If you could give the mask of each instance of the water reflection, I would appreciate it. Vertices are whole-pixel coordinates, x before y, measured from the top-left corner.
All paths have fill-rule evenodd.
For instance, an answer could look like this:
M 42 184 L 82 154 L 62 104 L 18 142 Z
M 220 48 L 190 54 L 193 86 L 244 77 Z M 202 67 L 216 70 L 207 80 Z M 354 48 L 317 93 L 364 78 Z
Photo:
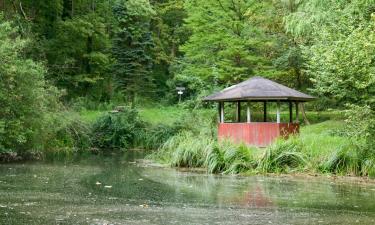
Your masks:
M 142 153 L 132 152 L 125 156 L 99 157 L 68 162 L 14 164 L 0 165 L 0 224 L 114 224 L 263 224 L 267 223 L 280 224 L 374 224 L 375 213 L 375 185 L 350 182 L 335 182 L 331 179 L 317 178 L 290 178 L 253 176 L 249 177 L 213 175 L 151 166 L 140 163 L 134 163 L 136 158 L 142 158 Z

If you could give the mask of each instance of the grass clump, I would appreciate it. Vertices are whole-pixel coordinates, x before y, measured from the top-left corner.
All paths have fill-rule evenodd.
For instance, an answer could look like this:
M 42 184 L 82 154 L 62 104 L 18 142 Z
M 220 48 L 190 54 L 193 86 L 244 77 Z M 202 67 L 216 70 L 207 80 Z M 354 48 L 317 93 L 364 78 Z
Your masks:
M 247 171 L 252 169 L 256 167 L 257 163 L 254 157 L 254 153 L 253 149 L 243 144 L 238 145 L 234 144 L 229 141 L 224 141 L 220 143 L 215 143 L 215 146 L 208 153 L 206 157 L 206 164 L 208 172 L 213 173 L 235 174 Z
M 265 172 L 285 172 L 299 168 L 303 168 L 304 165 L 306 165 L 306 160 L 305 156 L 302 151 L 303 146 L 301 142 L 296 138 L 292 137 L 291 139 L 285 140 L 280 139 L 266 149 L 262 157 L 259 161 L 259 167 L 260 171 Z
M 161 148 L 150 156 L 151 158 L 159 160 L 175 167 L 201 167 L 206 168 L 209 173 L 217 173 L 234 174 L 241 173 L 256 167 L 257 163 L 254 157 L 252 149 L 245 145 L 236 145 L 228 141 L 226 141 L 219 143 L 217 141 L 206 135 L 197 135 L 188 131 L 182 131 L 168 140 Z
M 324 172 L 328 172 L 340 174 L 359 174 L 360 172 L 360 161 L 358 153 L 355 149 L 352 149 L 347 146 L 342 146 L 335 151 L 323 162 L 321 166 L 321 170 Z
M 158 159 L 169 164 L 169 165 L 179 167 L 203 167 L 205 162 L 206 154 L 212 146 L 212 140 L 207 138 L 203 138 L 197 139 L 192 133 L 187 131 L 183 131 L 172 137 L 165 142 L 159 150 L 152 155 L 152 158 Z

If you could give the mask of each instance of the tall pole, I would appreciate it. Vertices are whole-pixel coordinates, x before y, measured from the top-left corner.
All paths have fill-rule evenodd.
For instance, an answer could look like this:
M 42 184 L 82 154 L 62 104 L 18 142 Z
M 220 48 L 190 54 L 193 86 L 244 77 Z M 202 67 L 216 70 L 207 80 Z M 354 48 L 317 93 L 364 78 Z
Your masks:
M 264 101 L 264 111 L 263 109 L 264 113 L 264 119 L 263 117 L 264 122 L 267 122 L 267 103 L 268 102 Z
M 247 123 L 250 123 L 251 121 L 251 117 L 250 106 L 250 102 L 247 102 Z
M 277 101 L 277 123 L 280 123 L 280 103 L 281 102 Z

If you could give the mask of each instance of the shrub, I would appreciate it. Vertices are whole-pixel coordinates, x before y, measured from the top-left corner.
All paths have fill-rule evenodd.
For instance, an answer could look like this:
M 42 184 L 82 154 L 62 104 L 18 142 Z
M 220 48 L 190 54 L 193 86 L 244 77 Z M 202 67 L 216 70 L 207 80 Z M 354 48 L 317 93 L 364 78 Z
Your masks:
M 136 110 L 128 107 L 123 107 L 120 112 L 112 113 L 108 113 L 99 118 L 94 124 L 92 131 L 93 146 L 103 150 L 104 149 L 127 149 L 135 146 L 136 135 L 143 135 L 143 130 L 145 125 L 140 119 Z
M 362 153 L 369 157 L 375 157 L 375 112 L 373 108 L 369 105 L 362 106 L 354 105 L 348 105 L 350 109 L 346 111 L 346 117 L 347 115 L 346 124 L 347 124 L 346 129 L 346 134 L 357 148 L 365 152 Z
M 47 157 L 54 158 L 59 157 L 63 157 L 71 155 L 74 153 L 83 152 L 91 148 L 90 127 L 80 119 L 80 117 L 75 113 L 65 111 L 61 111 L 63 112 L 49 114 L 46 118 L 46 122 L 54 125 L 45 128 L 43 137 L 45 145 L 43 150 Z

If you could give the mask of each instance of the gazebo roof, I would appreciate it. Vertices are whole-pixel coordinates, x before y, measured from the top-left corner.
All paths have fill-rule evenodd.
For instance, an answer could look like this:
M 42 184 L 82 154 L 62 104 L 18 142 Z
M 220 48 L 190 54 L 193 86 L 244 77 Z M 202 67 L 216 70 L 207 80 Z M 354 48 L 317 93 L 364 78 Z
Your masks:
M 316 98 L 285 86 L 264 78 L 256 76 L 245 81 L 235 85 L 226 88 L 221 91 L 214 94 L 208 96 L 204 98 L 204 101 L 228 101 L 251 100 L 282 100 L 305 101 L 310 101 Z

